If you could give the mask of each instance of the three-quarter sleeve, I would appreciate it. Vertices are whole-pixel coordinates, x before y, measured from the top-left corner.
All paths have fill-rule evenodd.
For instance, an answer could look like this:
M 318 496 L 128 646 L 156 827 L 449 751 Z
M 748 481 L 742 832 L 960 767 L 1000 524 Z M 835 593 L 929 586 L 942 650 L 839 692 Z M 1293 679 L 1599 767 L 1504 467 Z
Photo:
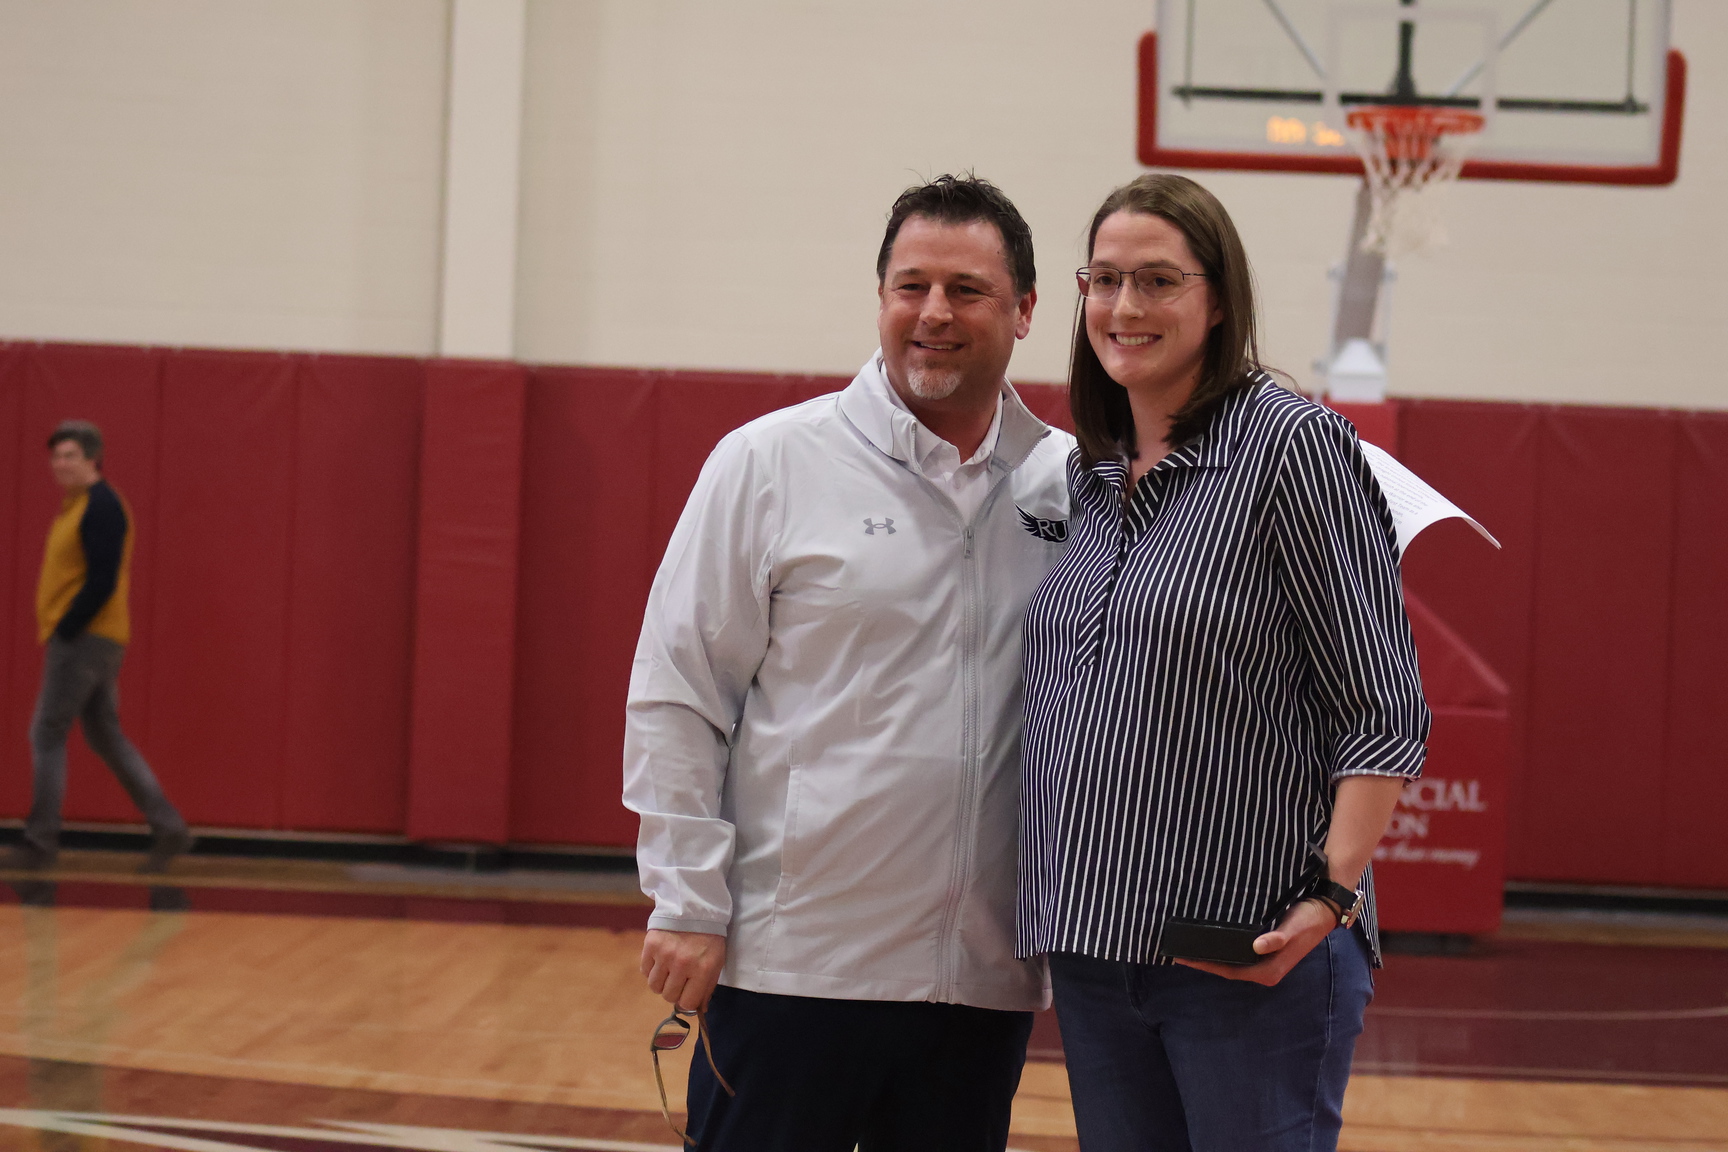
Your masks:
M 1273 491 L 1270 519 L 1285 593 L 1313 665 L 1312 692 L 1335 723 L 1331 738 L 1330 776 L 1335 780 L 1351 775 L 1420 776 L 1432 717 L 1422 695 L 1415 649 L 1403 602 L 1395 534 L 1389 508 L 1351 426 L 1335 413 L 1318 412 L 1294 428 Z

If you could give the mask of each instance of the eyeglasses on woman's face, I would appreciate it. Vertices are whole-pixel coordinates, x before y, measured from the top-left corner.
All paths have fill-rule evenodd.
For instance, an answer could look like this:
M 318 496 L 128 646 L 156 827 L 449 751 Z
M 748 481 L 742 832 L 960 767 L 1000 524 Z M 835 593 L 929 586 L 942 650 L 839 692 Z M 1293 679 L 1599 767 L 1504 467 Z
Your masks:
M 1172 265 L 1150 264 L 1126 271 L 1107 265 L 1095 264 L 1076 270 L 1079 292 L 1089 300 L 1104 303 L 1113 301 L 1124 284 L 1131 283 L 1142 298 L 1155 303 L 1167 303 L 1179 298 L 1191 285 L 1189 279 L 1206 279 L 1206 273 L 1185 271 Z

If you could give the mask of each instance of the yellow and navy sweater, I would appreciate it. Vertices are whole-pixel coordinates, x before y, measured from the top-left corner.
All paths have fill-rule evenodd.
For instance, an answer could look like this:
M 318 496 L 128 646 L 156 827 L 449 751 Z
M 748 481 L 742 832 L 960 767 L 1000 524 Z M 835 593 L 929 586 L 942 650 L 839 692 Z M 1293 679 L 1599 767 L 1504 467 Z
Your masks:
M 40 643 L 56 634 L 71 640 L 86 631 L 124 645 L 130 641 L 130 626 L 128 606 L 129 570 L 132 547 L 128 510 L 117 492 L 103 479 L 81 494 L 67 497 L 49 530 L 36 598 Z

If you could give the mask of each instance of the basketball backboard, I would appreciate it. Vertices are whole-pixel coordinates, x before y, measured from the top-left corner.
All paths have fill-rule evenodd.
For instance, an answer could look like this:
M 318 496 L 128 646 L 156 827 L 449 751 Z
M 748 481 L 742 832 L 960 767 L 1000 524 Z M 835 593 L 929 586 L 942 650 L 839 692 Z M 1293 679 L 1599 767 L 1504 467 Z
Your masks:
M 1465 109 L 1484 116 L 1462 178 L 1634 184 L 1670 184 L 1677 174 L 1686 62 L 1669 47 L 1669 0 L 1159 0 L 1157 26 L 1140 44 L 1139 159 L 1148 166 L 1360 173 L 1363 166 L 1346 139 L 1344 119 L 1353 106 L 1398 103 Z

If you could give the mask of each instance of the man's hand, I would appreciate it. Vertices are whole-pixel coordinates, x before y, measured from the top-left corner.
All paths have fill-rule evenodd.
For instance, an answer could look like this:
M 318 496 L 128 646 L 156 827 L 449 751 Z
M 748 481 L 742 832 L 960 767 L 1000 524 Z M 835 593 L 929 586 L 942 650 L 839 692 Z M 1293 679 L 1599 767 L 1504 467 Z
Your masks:
M 641 955 L 640 970 L 647 979 L 649 989 L 681 1010 L 692 1011 L 706 1008 L 725 961 L 726 937 L 714 934 L 660 930 L 648 930 Z
M 1338 917 L 1329 906 L 1315 899 L 1303 899 L 1291 908 L 1275 930 L 1259 936 L 1254 943 L 1254 951 L 1268 958 L 1249 966 L 1224 965 L 1203 961 L 1179 959 L 1177 963 L 1229 979 L 1250 981 L 1270 987 L 1276 984 L 1338 925 Z

